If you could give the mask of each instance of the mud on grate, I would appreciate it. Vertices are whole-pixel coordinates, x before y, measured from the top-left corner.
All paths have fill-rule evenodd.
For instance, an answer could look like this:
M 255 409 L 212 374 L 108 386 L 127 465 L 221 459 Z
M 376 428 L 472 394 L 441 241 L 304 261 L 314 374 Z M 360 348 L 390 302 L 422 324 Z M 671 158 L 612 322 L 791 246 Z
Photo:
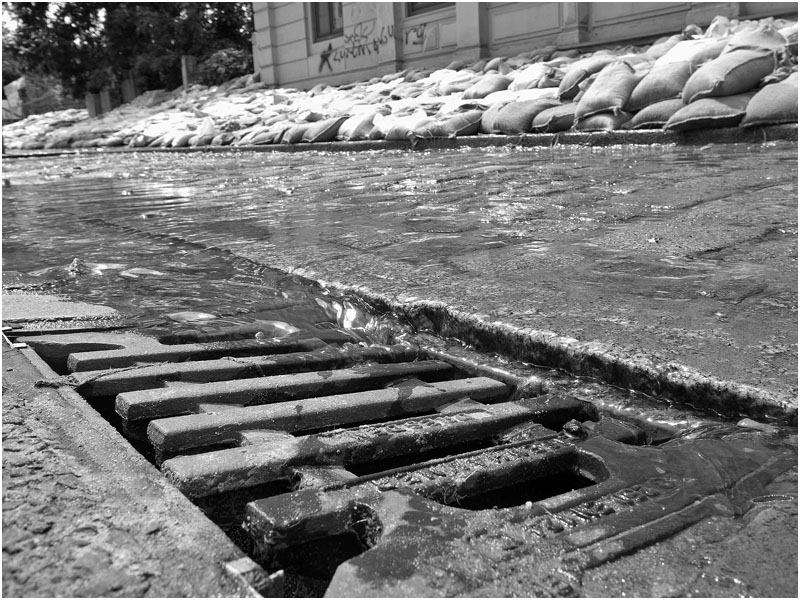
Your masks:
M 40 385 L 71 386 L 116 427 L 265 570 L 247 576 L 287 595 L 374 596 L 525 595 L 580 596 L 583 572 L 657 542 L 709 516 L 735 514 L 747 498 L 796 463 L 796 456 L 751 440 L 681 439 L 654 446 L 650 434 L 631 423 L 602 414 L 591 404 L 555 390 L 533 396 L 515 376 L 465 366 L 464 361 L 411 345 L 364 345 L 344 331 L 327 328 L 307 330 L 280 340 L 256 339 L 257 329 L 243 326 L 209 336 L 176 335 L 154 339 L 129 330 L 8 336 L 33 348 L 54 370 Z

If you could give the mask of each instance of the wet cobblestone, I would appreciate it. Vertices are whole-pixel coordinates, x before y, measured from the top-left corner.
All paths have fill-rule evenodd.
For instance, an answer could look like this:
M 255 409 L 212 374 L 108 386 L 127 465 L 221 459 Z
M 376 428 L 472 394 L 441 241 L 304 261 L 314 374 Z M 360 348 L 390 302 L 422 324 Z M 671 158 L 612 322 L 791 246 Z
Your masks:
M 95 217 L 98 230 L 111 226 L 130 233 L 174 237 L 226 250 L 254 261 L 326 281 L 365 287 L 390 298 L 440 300 L 452 308 L 518 327 L 550 332 L 583 343 L 600 342 L 622 357 L 647 357 L 654 363 L 684 365 L 716 378 L 755 387 L 796 406 L 797 318 L 797 144 L 780 142 L 760 145 L 656 146 L 533 149 L 515 147 L 437 151 L 246 153 L 175 155 L 158 154 L 81 156 L 11 162 L 7 173 L 21 193 L 40 194 L 34 180 L 51 184 L 76 197 L 99 177 L 109 182 L 105 208 L 100 197 L 77 199 L 84 220 Z M 13 249 L 14 235 L 5 237 Z
M 90 446 L 99 443 L 89 427 L 81 437 L 85 424 L 67 420 L 55 424 L 47 417 L 66 416 L 55 407 L 64 402 L 53 393 L 34 392 L 32 381 L 8 379 L 17 369 L 10 354 L 3 353 L 4 377 L 2 412 L 2 477 L 3 567 L 2 592 L 4 597 L 145 597 L 182 596 L 216 592 L 228 595 L 235 593 L 233 587 L 222 585 L 219 572 L 196 563 L 195 550 L 186 551 L 179 523 L 170 519 L 167 504 L 143 506 L 147 492 L 137 501 L 126 495 L 119 483 L 99 466 Z M 166 561 L 165 546 L 180 559 Z M 66 436 L 63 427 L 73 428 Z

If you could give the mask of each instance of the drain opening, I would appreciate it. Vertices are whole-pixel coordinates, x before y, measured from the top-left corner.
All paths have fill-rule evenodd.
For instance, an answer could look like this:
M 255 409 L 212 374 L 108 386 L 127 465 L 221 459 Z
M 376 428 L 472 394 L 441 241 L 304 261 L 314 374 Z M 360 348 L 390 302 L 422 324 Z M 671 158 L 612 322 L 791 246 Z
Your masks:
M 211 520 L 238 546 L 249 555 L 253 555 L 253 540 L 242 527 L 244 520 L 245 508 L 248 503 L 261 498 L 276 496 L 293 491 L 295 487 L 295 482 L 288 479 L 281 479 L 272 482 L 255 486 L 241 490 L 221 493 L 193 500 L 196 506 Z
M 448 446 L 415 453 L 410 456 L 406 454 L 370 462 L 347 464 L 346 469 L 357 476 L 363 476 L 375 474 L 386 471 L 407 467 L 415 463 L 444 458 L 458 454 L 480 450 L 491 446 L 491 440 L 481 439 L 458 443 Z
M 209 359 L 209 348 L 191 348 L 163 363 L 167 355 L 159 350 L 139 355 L 132 351 L 119 352 L 121 358 L 141 367 L 92 366 L 91 374 L 106 368 L 118 386 L 121 379 L 131 380 L 117 396 L 100 395 L 101 386 L 83 390 L 89 404 L 126 436 L 134 448 L 159 467 L 237 546 L 268 569 L 284 569 L 287 595 L 322 596 L 338 566 L 374 546 L 380 536 L 381 524 L 369 507 L 348 508 L 343 524 L 321 533 L 312 527 L 285 545 L 273 543 L 267 553 L 259 549 L 259 536 L 247 527 L 247 507 L 253 503 L 295 494 L 302 476 L 289 476 L 282 466 L 271 481 L 255 481 L 274 467 L 248 461 L 257 455 L 275 453 L 275 464 L 289 466 L 284 451 L 300 452 L 292 464 L 302 468 L 338 463 L 349 471 L 342 480 L 308 477 L 311 489 L 322 490 L 349 477 L 412 477 L 426 468 L 421 463 L 446 461 L 467 454 L 471 460 L 509 442 L 508 433 L 514 424 L 529 423 L 515 438 L 550 440 L 558 433 L 537 423 L 559 426 L 568 419 L 593 417 L 577 400 L 558 397 L 512 401 L 514 387 L 481 373 L 470 373 L 420 352 L 409 358 L 407 348 L 358 349 L 363 354 L 388 353 L 384 363 L 346 364 L 344 369 L 320 371 L 318 362 L 308 370 L 291 368 L 291 387 L 311 377 L 307 391 L 296 395 L 292 387 L 273 399 L 272 379 L 253 378 L 253 391 L 234 378 L 222 377 L 216 383 L 188 382 L 180 378 L 210 366 L 196 361 Z M 498 463 L 485 464 L 486 477 L 471 478 L 469 485 L 439 495 L 435 489 L 413 488 L 418 495 L 455 507 L 476 510 L 522 504 L 591 485 L 596 482 L 569 470 L 576 461 L 570 450 L 555 446 L 557 466 L 545 461 L 530 467 L 534 475 L 522 468 L 497 475 Z M 289 349 L 299 355 L 277 360 L 308 360 L 309 350 L 302 339 L 294 345 L 252 347 L 221 340 L 228 335 L 220 332 L 213 359 L 235 349 L 237 355 L 262 354 L 264 365 Z M 222 403 L 231 393 L 270 395 L 268 404 L 242 407 L 231 401 L 226 408 Z M 211 455 L 244 456 L 234 477 L 222 472 Z M 346 374 L 371 377 L 370 385 L 352 384 L 341 390 L 334 383 Z M 470 464 L 463 463 L 448 475 L 455 478 L 472 473 Z M 187 395 L 191 410 L 168 408 Z M 119 411 L 120 398 L 127 399 L 126 408 L 144 406 L 138 413 Z M 163 468 L 162 461 L 171 455 L 180 457 Z M 331 454 L 324 462 L 315 454 L 322 450 Z M 236 479 L 238 488 L 217 487 Z M 146 434 L 150 424 L 161 437 Z M 330 451 L 346 453 L 339 462 Z M 209 413 L 204 408 L 213 405 L 223 407 Z M 429 466 L 431 474 L 447 466 Z M 275 440 L 264 441 L 269 429 Z M 177 379 L 174 386 L 159 379 Z M 531 461 L 526 455 L 512 460 Z M 258 388 L 269 382 L 269 391 Z M 190 342 L 190 337 L 171 341 Z M 230 369 L 229 359 L 222 366 Z
M 287 591 L 293 595 L 301 594 L 305 597 L 321 597 L 325 592 L 337 568 L 344 562 L 368 550 L 377 544 L 382 534 L 383 527 L 378 516 L 371 507 L 355 502 L 323 517 L 294 523 L 288 530 L 266 538 L 260 544 L 258 535 L 254 536 L 255 544 L 253 553 L 257 560 L 272 570 L 283 569 L 286 579 Z M 270 499 L 280 511 L 282 502 L 291 496 Z
M 506 487 L 459 499 L 449 502 L 450 506 L 472 510 L 501 509 L 524 505 L 528 502 L 535 502 L 580 489 L 595 485 L 595 481 L 576 471 L 566 471 L 542 477 L 532 480 L 515 483 Z

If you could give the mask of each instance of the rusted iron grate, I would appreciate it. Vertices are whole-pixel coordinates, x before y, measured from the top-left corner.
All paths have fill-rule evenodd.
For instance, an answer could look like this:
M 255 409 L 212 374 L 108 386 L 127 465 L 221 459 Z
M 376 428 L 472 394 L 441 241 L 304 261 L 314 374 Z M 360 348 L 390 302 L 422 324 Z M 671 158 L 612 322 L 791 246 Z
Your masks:
M 372 596 L 579 595 L 583 572 L 660 540 L 708 516 L 736 512 L 738 498 L 794 465 L 795 458 L 749 442 L 733 444 L 720 439 L 687 439 L 647 447 L 648 435 L 636 426 L 601 414 L 589 403 L 555 391 L 537 396 L 526 393 L 523 381 L 465 365 L 463 361 L 408 345 L 366 346 L 342 331 L 321 328 L 270 341 L 255 339 L 246 327 L 208 337 L 180 334 L 158 340 L 130 332 L 82 332 L 18 337 L 17 343 L 28 343 L 61 374 L 43 385 L 70 385 L 117 425 L 181 491 L 206 512 L 269 573 L 285 572 L 285 592 L 290 595 Z M 274 592 L 279 582 L 273 574 L 269 588 Z

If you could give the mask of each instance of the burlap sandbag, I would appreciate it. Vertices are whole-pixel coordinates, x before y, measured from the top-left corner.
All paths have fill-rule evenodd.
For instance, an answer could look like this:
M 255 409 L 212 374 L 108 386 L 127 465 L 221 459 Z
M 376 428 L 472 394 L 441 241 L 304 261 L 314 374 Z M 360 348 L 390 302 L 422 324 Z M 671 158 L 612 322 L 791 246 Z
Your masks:
M 577 131 L 608 131 L 621 129 L 624 124 L 631 120 L 631 114 L 623 111 L 608 111 L 606 112 L 594 113 L 586 118 L 576 121 L 573 128 Z
M 285 131 L 281 140 L 281 143 L 286 144 L 295 144 L 301 142 L 307 129 L 311 127 L 314 123 L 299 123 L 292 126 Z
M 745 93 L 724 97 L 702 98 L 677 111 L 666 123 L 665 129 L 669 131 L 685 131 L 701 129 L 729 127 L 737 126 L 742 120 L 746 112 L 747 105 L 754 93 Z
M 341 125 L 347 118 L 346 116 L 340 116 L 316 122 L 303 133 L 302 142 L 320 143 L 334 141 Z
M 681 63 L 685 62 L 690 64 L 693 70 L 703 64 L 718 57 L 727 45 L 727 38 L 700 38 L 683 41 L 677 44 L 653 64 L 654 68 L 671 63 Z
M 535 63 L 517 71 L 514 75 L 513 80 L 507 88 L 513 91 L 538 88 L 541 81 L 549 78 L 554 74 L 554 70 L 551 66 L 541 63 Z
M 745 115 L 740 124 L 741 127 L 747 127 L 762 126 L 798 122 L 798 74 L 795 72 L 786 79 L 780 82 L 766 86 L 757 92 L 750 101 L 747 106 Z
M 634 129 L 661 129 L 677 111 L 686 106 L 681 98 L 665 100 L 650 105 L 636 113 L 628 124 L 629 128 Z
M 486 74 L 480 78 L 477 82 L 465 90 L 462 96 L 463 99 L 481 99 L 494 92 L 501 91 L 507 89 L 512 82 L 510 78 L 497 74 Z
M 479 110 L 469 110 L 465 112 L 455 114 L 444 118 L 423 124 L 413 130 L 411 137 L 424 139 L 439 138 L 451 138 L 459 136 L 477 135 L 481 122 L 483 111 Z
M 685 103 L 689 104 L 703 98 L 733 96 L 753 89 L 763 77 L 772 72 L 776 65 L 775 51 L 768 49 L 739 49 L 724 54 L 702 66 L 690 76 L 685 85 L 682 93 L 682 97 Z
M 644 54 L 651 60 L 657 60 L 663 56 L 676 45 L 685 39 L 682 34 L 676 34 L 667 38 L 656 41 Z
M 505 57 L 496 57 L 488 61 L 488 62 L 484 68 L 484 73 L 488 73 L 490 71 L 494 70 L 499 71 L 501 67 L 501 64 L 504 64 L 506 59 Z
M 479 129 L 479 133 L 490 134 L 495 134 L 502 133 L 496 127 L 497 115 L 502 108 L 508 104 L 507 100 L 493 104 L 483 112 Z
M 614 62 L 617 59 L 612 55 L 599 52 L 585 59 L 577 60 L 569 65 L 558 89 L 558 96 L 561 101 L 575 98 L 580 90 L 580 83 L 592 75 L 600 71 L 609 64 Z
M 369 112 L 351 116 L 342 123 L 337 133 L 337 139 L 345 141 L 356 141 L 368 139 L 369 134 L 373 126 L 373 121 L 377 112 Z
M 572 103 L 565 104 L 546 109 L 537 114 L 532 121 L 531 128 L 532 132 L 545 133 L 556 133 L 569 130 L 574 124 L 576 104 Z
M 768 49 L 779 50 L 785 47 L 788 43 L 786 38 L 769 23 L 762 23 L 755 29 L 750 29 L 735 33 L 730 38 L 722 54 L 725 54 L 740 49 Z
M 632 92 L 625 107 L 627 111 L 635 112 L 649 105 L 665 100 L 681 97 L 683 89 L 691 74 L 692 67 L 688 61 L 656 65 L 648 72 L 636 86 Z
M 531 130 L 532 122 L 535 116 L 544 110 L 556 106 L 560 103 L 554 99 L 537 99 L 523 101 L 511 102 L 503 107 L 497 114 L 493 127 L 502 133 L 509 134 L 527 133 Z
M 606 66 L 597 76 L 594 82 L 581 97 L 576 110 L 576 119 L 580 120 L 593 114 L 604 112 L 620 112 L 627 103 L 632 92 L 642 78 L 640 74 L 626 62 L 618 61 Z

